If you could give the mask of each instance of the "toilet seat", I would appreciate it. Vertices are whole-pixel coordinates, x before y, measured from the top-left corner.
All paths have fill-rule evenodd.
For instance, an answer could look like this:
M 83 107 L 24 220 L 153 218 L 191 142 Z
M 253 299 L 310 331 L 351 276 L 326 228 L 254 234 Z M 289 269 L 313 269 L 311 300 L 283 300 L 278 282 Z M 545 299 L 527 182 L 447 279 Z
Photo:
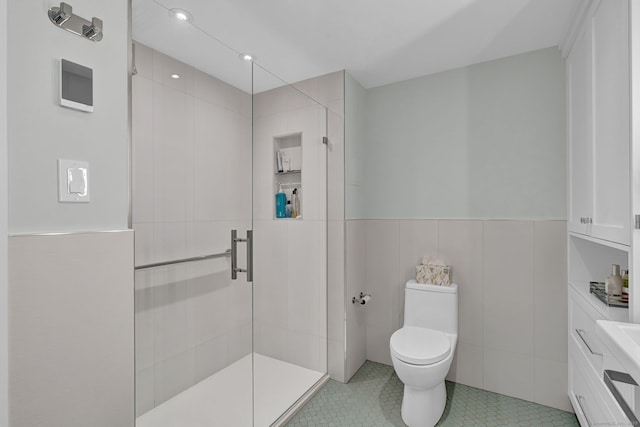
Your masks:
M 451 353 L 451 346 L 449 338 L 442 332 L 430 329 L 417 327 L 404 327 L 393 333 L 390 342 L 390 348 L 393 356 L 406 363 L 417 365 L 427 365 L 436 363 L 446 358 Z

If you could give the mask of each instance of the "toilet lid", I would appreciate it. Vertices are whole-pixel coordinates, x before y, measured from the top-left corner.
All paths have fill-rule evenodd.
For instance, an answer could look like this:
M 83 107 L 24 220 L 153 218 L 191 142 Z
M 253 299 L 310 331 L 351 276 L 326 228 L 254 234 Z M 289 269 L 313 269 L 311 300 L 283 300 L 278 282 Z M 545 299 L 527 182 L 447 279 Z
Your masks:
M 451 348 L 449 338 L 442 332 L 426 328 L 412 327 L 403 327 L 395 332 L 392 336 L 390 342 L 391 353 L 400 360 L 409 364 L 422 365 L 432 364 L 440 361 L 444 359 L 450 354 Z

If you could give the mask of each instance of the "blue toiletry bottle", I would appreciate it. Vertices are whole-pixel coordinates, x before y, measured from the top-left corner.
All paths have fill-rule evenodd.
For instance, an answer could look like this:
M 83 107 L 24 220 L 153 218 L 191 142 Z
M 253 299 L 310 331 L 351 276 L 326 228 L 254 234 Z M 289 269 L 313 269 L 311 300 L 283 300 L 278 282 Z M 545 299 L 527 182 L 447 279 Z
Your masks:
M 280 192 L 275 195 L 276 199 L 276 218 L 285 218 L 286 216 L 286 197 L 285 193 L 281 192 Z

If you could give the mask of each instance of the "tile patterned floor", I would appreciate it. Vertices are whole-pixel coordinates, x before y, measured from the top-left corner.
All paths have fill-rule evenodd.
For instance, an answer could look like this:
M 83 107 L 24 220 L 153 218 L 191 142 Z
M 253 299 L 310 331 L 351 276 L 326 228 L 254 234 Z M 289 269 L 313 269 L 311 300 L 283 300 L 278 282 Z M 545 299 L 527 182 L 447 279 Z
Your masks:
M 403 386 L 390 366 L 367 361 L 347 385 L 331 380 L 312 399 L 287 425 L 287 427 L 308 426 L 345 426 L 354 427 L 393 426 L 400 427 L 404 426 L 400 414 Z M 447 402 L 443 416 L 437 426 L 471 426 L 475 427 L 514 426 L 580 426 L 574 414 L 521 400 L 454 383 L 446 382 Z

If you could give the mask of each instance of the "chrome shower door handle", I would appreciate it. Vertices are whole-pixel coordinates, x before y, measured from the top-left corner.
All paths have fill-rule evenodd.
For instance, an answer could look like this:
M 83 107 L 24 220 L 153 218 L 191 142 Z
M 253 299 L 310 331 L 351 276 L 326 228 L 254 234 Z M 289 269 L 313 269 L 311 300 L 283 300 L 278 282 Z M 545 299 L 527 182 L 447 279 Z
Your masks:
M 247 246 L 247 255 L 246 253 L 247 267 L 246 271 L 247 273 L 246 278 L 247 282 L 253 282 L 253 234 L 252 230 L 247 230 L 247 236 L 246 240 Z
M 237 230 L 233 229 L 231 232 L 231 280 L 237 280 Z
M 247 239 L 239 238 L 237 236 L 237 230 L 233 229 L 231 232 L 231 279 L 236 281 L 238 272 L 242 272 L 247 273 L 247 281 L 252 283 L 253 277 L 252 271 L 253 269 L 253 258 L 252 254 L 253 250 L 253 243 L 252 230 L 247 230 Z M 237 267 L 237 242 L 247 242 L 247 268 L 243 269 Z

